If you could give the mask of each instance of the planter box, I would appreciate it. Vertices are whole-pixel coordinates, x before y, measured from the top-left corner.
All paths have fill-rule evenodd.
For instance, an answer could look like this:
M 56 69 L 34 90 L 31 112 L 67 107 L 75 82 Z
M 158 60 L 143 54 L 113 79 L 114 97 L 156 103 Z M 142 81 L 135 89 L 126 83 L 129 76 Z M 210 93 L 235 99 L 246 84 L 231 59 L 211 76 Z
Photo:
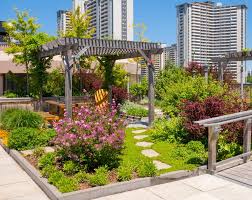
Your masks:
M 167 173 L 157 177 L 153 177 L 141 178 L 125 182 L 121 182 L 108 185 L 91 188 L 84 190 L 77 191 L 68 193 L 62 193 L 57 190 L 57 188 L 49 184 L 45 178 L 42 178 L 38 170 L 33 167 L 18 151 L 14 150 L 10 150 L 10 154 L 11 156 L 37 184 L 45 193 L 50 199 L 55 200 L 88 200 L 93 199 L 124 192 L 138 189 L 160 184 L 166 183 L 185 178 L 197 175 L 198 174 L 195 170 L 194 172 L 190 171 L 186 171 L 184 170 Z

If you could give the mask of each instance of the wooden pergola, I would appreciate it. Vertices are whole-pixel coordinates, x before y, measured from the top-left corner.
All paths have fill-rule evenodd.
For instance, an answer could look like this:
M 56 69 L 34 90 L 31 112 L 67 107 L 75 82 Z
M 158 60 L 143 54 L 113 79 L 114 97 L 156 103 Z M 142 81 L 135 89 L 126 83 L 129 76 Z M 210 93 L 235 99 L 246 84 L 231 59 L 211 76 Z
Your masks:
M 232 52 L 225 54 L 225 55 L 213 58 L 212 61 L 218 63 L 218 78 L 220 82 L 223 82 L 224 68 L 224 66 L 226 66 L 228 62 L 233 61 L 243 61 L 252 60 L 252 51 L 242 51 L 238 52 Z
M 65 99 L 66 109 L 68 117 L 72 117 L 72 70 L 74 63 L 78 62 L 78 60 L 81 56 L 86 57 L 94 56 L 101 57 L 108 57 L 111 61 L 112 67 L 116 60 L 123 59 L 139 57 L 143 57 L 147 63 L 148 67 L 148 83 L 149 113 L 149 124 L 153 123 L 154 117 L 154 68 L 153 63 L 151 59 L 151 55 L 156 54 L 161 54 L 163 51 L 161 44 L 157 43 L 137 42 L 116 40 L 105 40 L 93 39 L 71 38 L 59 38 L 40 47 L 39 57 L 41 58 L 53 56 L 57 55 L 61 55 L 65 68 Z M 109 88 L 111 97 L 111 85 Z

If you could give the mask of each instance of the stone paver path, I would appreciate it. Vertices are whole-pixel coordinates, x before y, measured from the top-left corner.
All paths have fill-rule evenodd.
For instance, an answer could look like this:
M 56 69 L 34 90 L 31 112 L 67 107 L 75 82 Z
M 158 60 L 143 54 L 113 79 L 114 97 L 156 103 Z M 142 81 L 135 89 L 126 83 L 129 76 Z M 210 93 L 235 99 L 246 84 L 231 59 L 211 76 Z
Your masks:
M 141 130 L 133 130 L 132 133 L 136 134 L 140 134 L 145 132 L 147 131 L 143 129 Z
M 149 148 L 150 149 L 145 149 L 140 152 L 145 156 L 150 157 L 148 158 L 153 158 L 159 156 L 159 153 L 152 149 L 151 150 L 151 146 L 155 143 L 150 142 L 143 141 L 139 142 L 135 142 L 137 143 L 134 145 L 145 148 Z M 142 129 L 140 130 L 133 130 L 132 133 L 135 134 L 134 139 L 139 140 L 145 140 L 143 139 L 150 137 L 147 135 L 138 135 L 136 134 L 141 134 L 147 131 L 146 129 Z M 154 160 L 153 163 L 159 171 L 160 170 L 167 169 L 171 167 L 173 167 L 165 163 L 159 162 L 161 161 Z
M 153 162 L 157 169 L 160 170 L 171 168 L 172 166 L 169 165 L 161 162 L 157 160 L 154 160 Z
M 142 147 L 151 147 L 153 144 L 154 143 L 148 142 L 137 142 L 136 145 Z
M 133 139 L 140 140 L 141 140 L 148 137 L 148 135 L 137 135 L 133 137 L 135 138 Z
M 97 200 L 140 200 L 138 199 L 147 200 L 252 200 L 252 189 L 230 182 L 214 176 L 208 175 L 202 175 L 200 176 L 194 177 L 182 180 L 164 184 L 136 190 L 118 194 L 96 199 Z
M 136 124 L 138 123 L 134 124 L 135 123 L 127 125 L 126 129 L 127 128 L 148 128 L 148 126 L 144 124 Z
M 141 153 L 146 156 L 151 158 L 154 157 L 160 156 L 158 155 L 160 154 L 155 151 L 151 149 L 144 149 L 146 150 L 142 150 Z
M 19 166 L 4 150 L 0 145 L 0 200 L 49 200 L 49 199 L 43 192 L 32 180 Z

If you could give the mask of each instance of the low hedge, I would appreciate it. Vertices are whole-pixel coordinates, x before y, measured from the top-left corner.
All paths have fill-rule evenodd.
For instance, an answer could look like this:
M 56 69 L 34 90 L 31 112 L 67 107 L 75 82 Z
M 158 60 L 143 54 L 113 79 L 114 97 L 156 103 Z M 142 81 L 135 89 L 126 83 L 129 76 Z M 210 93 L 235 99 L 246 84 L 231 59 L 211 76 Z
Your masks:
M 13 130 L 17 128 L 23 127 L 32 128 L 39 128 L 41 127 L 43 123 L 43 119 L 41 116 L 34 112 L 28 110 L 16 109 L 7 109 L 1 114 L 0 119 L 1 124 L 3 129 L 8 130 Z
M 18 128 L 11 131 L 9 135 L 8 143 L 8 147 L 12 149 L 21 150 L 27 150 L 37 148 L 35 147 L 47 146 L 49 142 L 56 134 L 54 130 L 52 129 L 41 129 L 31 128 L 21 127 L 23 128 Z

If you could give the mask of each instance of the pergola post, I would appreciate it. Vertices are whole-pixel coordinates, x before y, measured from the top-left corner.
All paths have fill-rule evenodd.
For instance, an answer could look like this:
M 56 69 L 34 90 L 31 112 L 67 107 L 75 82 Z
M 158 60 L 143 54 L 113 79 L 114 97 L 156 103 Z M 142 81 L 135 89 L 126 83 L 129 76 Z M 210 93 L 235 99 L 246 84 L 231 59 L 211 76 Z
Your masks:
M 72 116 L 72 67 L 70 63 L 70 61 L 72 58 L 72 50 L 70 49 L 65 52 L 62 53 L 63 57 L 64 64 L 65 70 L 65 105 L 67 106 L 65 106 L 67 114 L 67 117 L 71 118 Z
M 138 49 L 139 53 L 140 53 L 147 63 L 148 69 L 148 101 L 149 99 L 148 106 L 149 112 L 148 116 L 149 120 L 149 125 L 151 125 L 154 120 L 155 112 L 154 102 L 155 98 L 154 83 L 154 75 L 155 69 L 153 63 L 151 59 L 151 52 L 148 52 L 146 56 L 145 52 L 140 49 Z
M 223 83 L 223 70 L 222 63 L 220 60 L 218 63 L 218 80 L 219 80 L 222 85 Z
M 204 67 L 204 74 L 206 83 L 208 84 L 208 66 L 206 64 Z
M 148 103 L 149 111 L 149 125 L 151 125 L 154 120 L 155 111 L 154 104 L 155 97 L 154 86 L 154 67 L 152 62 L 149 62 L 148 65 L 148 91 L 149 105 Z M 149 60 L 151 60 L 151 56 L 150 52 L 148 56 Z

